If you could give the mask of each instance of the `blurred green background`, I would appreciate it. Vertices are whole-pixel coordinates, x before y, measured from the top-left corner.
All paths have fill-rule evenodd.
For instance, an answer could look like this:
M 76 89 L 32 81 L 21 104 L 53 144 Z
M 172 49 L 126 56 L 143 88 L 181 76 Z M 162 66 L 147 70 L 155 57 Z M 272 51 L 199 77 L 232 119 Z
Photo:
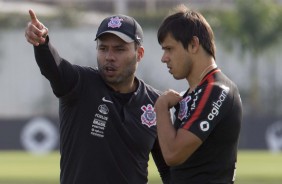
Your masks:
M 281 70 L 282 4 L 282 0 L 145 0 L 83 0 L 15 0 L 0 0 L 0 104 L 0 124 L 12 124 L 10 131 L 0 130 L 0 144 L 11 145 L 12 139 L 20 142 L 19 137 L 14 135 L 16 122 L 26 122 L 30 119 L 37 116 L 46 116 L 56 120 L 58 116 L 57 99 L 54 97 L 47 81 L 42 77 L 35 63 L 32 48 L 24 39 L 24 28 L 29 20 L 28 9 L 31 8 L 35 10 L 40 20 L 48 27 L 53 40 L 62 54 L 76 64 L 93 65 L 96 61 L 94 53 L 95 45 L 93 41 L 97 24 L 107 15 L 114 13 L 128 14 L 135 17 L 143 27 L 145 34 L 145 57 L 138 69 L 138 75 L 147 82 L 162 90 L 173 88 L 179 91 L 187 89 L 187 82 L 177 82 L 170 77 L 164 66 L 160 63 L 161 49 L 156 40 L 156 31 L 160 23 L 174 5 L 183 3 L 194 9 L 201 10 L 214 30 L 217 48 L 217 62 L 221 69 L 236 82 L 240 90 L 244 107 L 244 116 L 238 155 L 238 164 L 236 184 L 282 184 L 282 103 L 281 99 L 282 89 Z M 24 151 L 22 145 L 17 145 L 19 150 L 0 149 L 0 184 L 59 184 L 59 155 L 57 151 L 44 155 L 34 155 Z M 161 183 L 152 159 L 149 164 L 149 184 L 157 184 Z M 272 139 L 267 140 L 267 131 Z M 269 151 L 274 144 L 274 152 Z
M 8 152 L 0 152 L 0 184 L 59 184 L 59 152 L 54 152 L 44 155 L 35 155 L 25 152 Z M 236 184 L 281 184 L 282 180 L 282 153 L 272 153 L 265 151 L 239 151 L 238 156 Z M 149 173 L 149 184 L 162 184 L 157 170 L 152 159 L 150 159 L 148 171 Z

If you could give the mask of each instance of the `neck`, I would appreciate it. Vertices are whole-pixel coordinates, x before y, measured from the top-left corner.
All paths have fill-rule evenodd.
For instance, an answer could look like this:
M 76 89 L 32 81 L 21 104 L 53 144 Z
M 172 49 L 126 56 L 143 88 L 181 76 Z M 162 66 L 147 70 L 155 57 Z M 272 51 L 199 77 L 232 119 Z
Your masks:
M 199 77 L 196 77 L 195 75 L 194 79 L 190 80 L 188 80 L 189 86 L 190 86 L 189 91 L 189 93 L 195 90 L 195 89 L 203 79 L 207 73 L 208 73 L 213 69 L 217 67 L 216 63 L 215 62 L 211 62 L 213 63 L 207 66 L 203 69 L 202 68 L 202 72 L 200 69 L 201 75 L 200 73 Z
M 204 78 L 203 77 L 213 69 L 217 67 L 218 66 L 214 63 L 212 63 L 212 64 L 208 66 L 204 69 L 199 77 L 200 81 Z
M 134 92 L 136 90 L 137 86 L 137 82 L 134 80 L 133 79 L 132 83 L 124 84 L 110 84 L 108 83 L 109 86 L 115 91 L 121 93 L 127 93 Z

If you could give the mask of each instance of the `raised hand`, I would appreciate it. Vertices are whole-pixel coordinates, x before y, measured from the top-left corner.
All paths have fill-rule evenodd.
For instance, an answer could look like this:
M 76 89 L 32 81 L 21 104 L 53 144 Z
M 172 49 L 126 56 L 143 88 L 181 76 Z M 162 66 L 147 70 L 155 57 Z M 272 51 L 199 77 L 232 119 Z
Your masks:
M 173 90 L 170 89 L 170 90 L 165 91 L 157 100 L 155 104 L 155 108 L 160 108 L 158 109 L 162 108 L 166 110 L 170 109 L 171 108 L 175 105 L 182 100 L 182 96 L 177 92 Z
M 45 39 L 48 33 L 48 28 L 47 28 L 37 19 L 36 15 L 33 10 L 29 10 L 29 12 L 31 20 L 30 23 L 29 21 L 25 30 L 25 36 L 27 41 L 33 45 L 36 46 L 40 45 L 45 43 Z

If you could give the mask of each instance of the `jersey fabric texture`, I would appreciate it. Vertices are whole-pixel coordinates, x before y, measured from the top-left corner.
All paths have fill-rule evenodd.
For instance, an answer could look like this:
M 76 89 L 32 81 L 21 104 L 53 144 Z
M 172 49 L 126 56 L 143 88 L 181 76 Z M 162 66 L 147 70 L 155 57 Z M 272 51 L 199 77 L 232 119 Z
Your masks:
M 103 80 L 96 69 L 74 65 L 61 58 L 49 41 L 48 37 L 47 43 L 34 48 L 36 60 L 42 73 L 50 82 L 54 93 L 59 99 L 60 137 L 60 150 L 61 154 L 60 167 L 61 167 L 60 180 L 60 184 L 146 184 L 148 173 L 147 169 L 150 151 L 151 152 L 164 183 L 168 183 L 169 177 L 169 169 L 164 162 L 157 139 L 156 124 L 156 119 L 153 104 L 161 93 L 137 78 L 135 80 L 138 84 L 137 90 L 131 94 L 121 94 L 112 90 Z
M 237 149 L 242 117 L 242 105 L 238 89 L 234 83 L 229 79 L 218 69 L 214 69 L 208 73 L 194 91 L 190 94 L 185 93 L 182 100 L 176 107 L 174 127 L 177 129 L 181 128 L 191 132 L 200 138 L 203 142 L 201 146 L 182 164 L 171 168 L 172 184 L 185 184 L 189 183 L 198 184 L 229 184 L 234 183 L 234 179 L 236 167 L 237 153 Z

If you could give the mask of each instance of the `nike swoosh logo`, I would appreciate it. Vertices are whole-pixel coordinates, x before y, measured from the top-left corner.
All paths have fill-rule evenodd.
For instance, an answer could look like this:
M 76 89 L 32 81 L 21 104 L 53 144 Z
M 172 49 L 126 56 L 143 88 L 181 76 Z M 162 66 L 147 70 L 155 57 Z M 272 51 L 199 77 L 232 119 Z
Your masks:
M 108 100 L 104 97 L 102 99 L 103 102 L 114 103 L 112 101 Z

